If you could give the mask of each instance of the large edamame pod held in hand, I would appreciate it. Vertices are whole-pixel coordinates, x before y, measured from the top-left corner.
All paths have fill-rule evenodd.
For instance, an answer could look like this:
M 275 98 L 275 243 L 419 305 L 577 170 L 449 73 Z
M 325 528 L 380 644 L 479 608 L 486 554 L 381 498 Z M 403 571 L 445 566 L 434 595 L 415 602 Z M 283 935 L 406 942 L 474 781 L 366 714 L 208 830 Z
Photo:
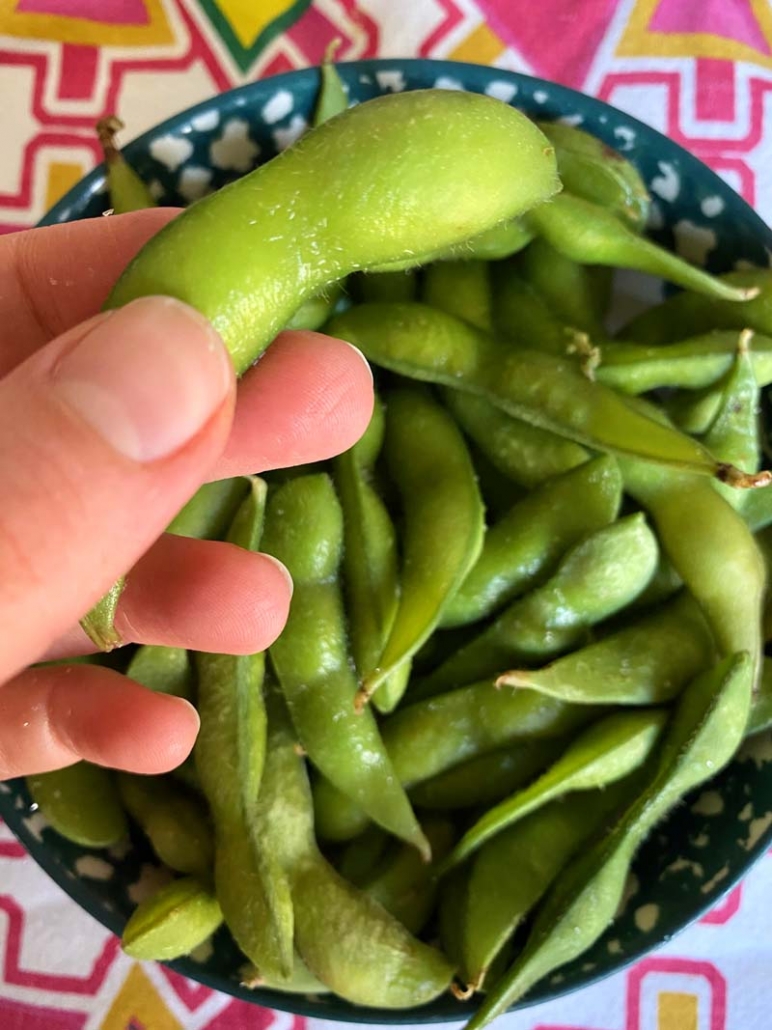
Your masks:
M 539 127 L 555 148 L 559 175 L 565 189 L 578 196 L 609 209 L 623 221 L 636 231 L 642 231 L 645 227 L 650 206 L 650 196 L 638 169 L 620 153 L 590 134 L 574 126 L 565 123 L 537 121 Z
M 443 613 L 441 625 L 447 627 L 462 625 L 484 618 L 506 602 L 535 584 L 551 571 L 563 553 L 585 536 L 610 523 L 617 517 L 621 501 L 622 481 L 616 461 L 609 456 L 601 456 L 545 483 L 517 504 L 487 531 L 481 554 Z
M 395 530 L 386 507 L 371 483 L 374 466 L 382 447 L 384 431 L 384 410 L 377 398 L 370 424 L 360 441 L 334 461 L 334 477 L 343 513 L 344 525 L 343 571 L 351 644 L 351 654 L 361 680 L 376 668 L 396 615 L 399 597 L 397 543 Z M 406 661 L 394 670 L 378 691 L 376 707 L 384 711 L 395 707 L 405 689 L 410 672 L 410 662 Z
M 575 704 L 655 705 L 671 701 L 714 657 L 715 646 L 711 632 L 699 607 L 691 596 L 684 592 L 679 597 L 636 622 L 617 631 L 540 669 L 510 671 L 497 678 L 497 686 L 530 689 Z
M 269 497 L 263 546 L 266 551 L 283 561 L 293 577 L 294 591 L 287 626 L 269 651 L 296 730 L 311 761 L 333 784 L 362 807 L 375 822 L 425 853 L 427 845 L 404 791 L 396 777 L 373 715 L 369 708 L 357 714 L 354 705 L 358 684 L 349 659 L 340 575 L 343 540 L 343 514 L 329 475 L 303 476 L 283 484 Z
M 532 784 L 489 810 L 469 828 L 440 868 L 440 875 L 462 862 L 492 837 L 545 804 L 570 792 L 591 790 L 604 787 L 628 776 L 644 764 L 653 750 L 665 725 L 668 713 L 663 709 L 612 713 L 588 728 L 573 741 L 556 763 Z
M 657 565 L 658 551 L 657 541 L 640 512 L 600 529 L 578 543 L 566 554 L 549 580 L 540 587 L 514 602 L 486 629 L 442 664 L 416 687 L 416 696 L 425 697 L 489 676 L 495 676 L 516 662 L 529 662 L 556 655 L 575 645 L 590 627 L 622 609 L 640 594 L 650 580 Z
M 465 240 L 544 201 L 559 188 L 553 151 L 535 125 L 508 105 L 477 94 L 442 91 L 416 91 L 381 97 L 357 106 L 302 136 L 292 147 L 248 175 L 191 206 L 150 241 L 128 267 L 111 294 L 106 307 L 116 307 L 147 294 L 171 295 L 194 306 L 213 323 L 228 347 L 238 373 L 250 366 L 305 299 L 353 271 L 408 258 L 418 265 L 436 251 Z M 211 248 L 213 226 L 227 234 L 227 247 Z
M 127 835 L 128 826 L 113 774 L 110 770 L 82 761 L 64 768 L 27 777 L 26 783 L 33 801 L 53 828 L 68 840 L 87 847 L 107 847 L 116 843 Z
M 362 695 L 366 700 L 395 669 L 411 658 L 436 628 L 444 610 L 481 553 L 484 530 L 484 510 L 473 467 L 463 436 L 450 415 L 429 394 L 413 388 L 391 392 L 387 406 L 385 452 L 393 480 L 400 492 L 404 518 L 402 541 L 401 595 L 392 627 L 377 667 L 364 682 Z
M 619 331 L 620 338 L 650 345 L 669 343 L 716 330 L 742 329 L 749 328 L 761 334 L 772 336 L 772 271 L 767 268 L 736 270 L 717 277 L 730 288 L 757 291 L 757 295 L 739 305 L 731 301 L 705 297 L 695 292 L 687 291 L 678 293 L 633 319 Z
M 754 297 L 758 291 L 754 288 L 738 287 L 689 264 L 675 254 L 640 236 L 621 222 L 613 213 L 594 203 L 564 192 L 547 204 L 540 205 L 527 214 L 527 223 L 559 252 L 578 263 L 607 265 L 633 269 L 663 278 L 685 288 L 720 300 L 741 302 Z
M 526 488 L 532 488 L 589 460 L 590 455 L 585 448 L 563 437 L 531 425 L 520 419 L 515 419 L 483 397 L 448 388 L 442 390 L 443 400 L 465 432 L 494 466 L 514 482 Z
M 670 723 L 661 748 L 641 792 L 608 833 L 578 857 L 561 873 L 538 912 L 530 935 L 512 967 L 490 990 L 483 1003 L 468 1025 L 471 1030 L 479 1030 L 530 989 L 539 979 L 581 954 L 594 943 L 613 918 L 621 900 L 631 861 L 640 843 L 685 793 L 716 774 L 733 756 L 744 734 L 750 701 L 753 663 L 746 654 L 725 658 L 718 666 L 702 674 L 687 688 Z
M 193 877 L 185 877 L 171 882 L 137 907 L 124 928 L 121 941 L 124 952 L 131 957 L 140 960 L 169 961 L 187 955 L 206 940 L 222 923 L 223 916 L 217 900 L 201 882 Z
M 200 782 L 211 809 L 215 830 L 215 889 L 231 934 L 248 959 L 273 978 L 289 975 L 292 959 L 292 907 L 287 880 L 266 848 L 258 824 L 258 805 L 266 748 L 266 718 L 263 690 L 265 656 L 261 654 L 242 656 L 198 654 L 198 703 L 201 725 L 194 755 Z M 263 480 L 253 479 L 251 492 L 238 511 L 228 536 L 229 542 L 255 552 L 260 545 L 267 488 Z
M 711 475 L 737 486 L 753 486 L 770 479 L 766 474 L 751 476 L 716 461 L 699 443 L 667 425 L 659 424 L 607 387 L 588 380 L 575 363 L 546 353 L 510 347 L 454 317 L 420 304 L 374 304 L 355 307 L 329 321 L 328 332 L 356 344 L 373 362 L 406 377 L 433 383 L 483 396 L 508 414 L 597 450 L 631 455 L 704 475 Z
M 156 202 L 145 183 L 126 161 L 115 141 L 116 134 L 124 127 L 123 123 L 116 115 L 109 115 L 98 122 L 96 127 L 106 166 L 106 174 L 110 203 L 113 213 L 120 214 L 141 210 L 156 206 Z

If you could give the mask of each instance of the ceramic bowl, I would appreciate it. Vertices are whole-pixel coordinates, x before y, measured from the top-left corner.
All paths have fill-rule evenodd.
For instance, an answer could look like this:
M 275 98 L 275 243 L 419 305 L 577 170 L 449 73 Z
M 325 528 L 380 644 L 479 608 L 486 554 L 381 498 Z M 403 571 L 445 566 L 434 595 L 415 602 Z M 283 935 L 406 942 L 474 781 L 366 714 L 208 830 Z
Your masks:
M 664 244 L 717 272 L 748 264 L 767 266 L 772 252 L 772 233 L 738 194 L 708 168 L 663 135 L 606 104 L 550 82 L 483 66 L 427 60 L 373 60 L 340 65 L 352 101 L 361 102 L 387 92 L 433 87 L 486 93 L 543 119 L 563 119 L 583 127 L 617 149 L 638 166 L 654 198 L 652 233 Z M 653 833 L 637 856 L 623 912 L 591 950 L 538 985 L 520 1005 L 545 1000 L 586 985 L 617 970 L 661 944 L 715 904 L 772 842 L 772 735 L 752 740 L 725 771 L 684 803 Z M 319 86 L 318 69 L 307 69 L 256 82 L 213 98 L 161 124 L 126 147 L 126 155 L 163 203 L 187 203 L 235 178 L 290 144 L 305 129 Z M 127 849 L 96 851 L 69 844 L 46 825 L 39 812 L 33 812 L 22 780 L 0 784 L 0 814 L 38 862 L 77 903 L 118 935 L 137 900 L 139 885 L 152 879 L 153 856 L 138 835 Z M 238 969 L 243 961 L 226 931 L 219 931 L 208 954 L 172 963 L 174 970 L 207 985 L 261 1005 L 329 1019 L 355 1022 L 412 1023 L 462 1019 L 473 1010 L 473 1003 L 459 1004 L 449 995 L 419 1009 L 397 1012 L 358 1008 L 333 997 L 313 999 L 239 986 Z M 103 166 L 79 182 L 45 217 L 43 225 L 97 216 L 108 206 Z

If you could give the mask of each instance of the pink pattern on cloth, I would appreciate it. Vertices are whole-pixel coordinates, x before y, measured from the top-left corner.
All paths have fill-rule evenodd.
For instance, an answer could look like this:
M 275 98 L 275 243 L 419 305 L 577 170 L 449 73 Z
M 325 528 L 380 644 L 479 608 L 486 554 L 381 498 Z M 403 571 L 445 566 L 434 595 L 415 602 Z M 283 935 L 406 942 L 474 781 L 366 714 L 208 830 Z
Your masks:
M 747 45 L 766 55 L 770 55 L 770 48 L 761 30 L 751 6 L 751 0 L 706 0 L 693 4 L 685 3 L 681 0 L 661 0 L 649 24 L 650 31 L 668 33 L 704 33 L 733 40 Z
M 581 16 L 577 17 L 577 0 L 541 0 L 537 3 L 512 2 L 512 0 L 476 0 L 491 27 L 504 41 L 523 56 L 533 69 L 534 73 L 577 88 L 582 86 L 598 47 L 607 32 L 609 22 L 618 5 L 618 0 L 584 0 L 581 6 Z
M 73 1012 L 32 1005 L 7 999 L 0 999 L 0 1026 L 5 1030 L 82 1030 L 87 1018 L 86 1014 L 78 1012 Z
M 149 16 L 143 0 L 88 0 L 19 0 L 16 9 L 19 13 L 28 13 L 85 19 L 104 24 L 127 25 L 145 25 L 149 23 Z

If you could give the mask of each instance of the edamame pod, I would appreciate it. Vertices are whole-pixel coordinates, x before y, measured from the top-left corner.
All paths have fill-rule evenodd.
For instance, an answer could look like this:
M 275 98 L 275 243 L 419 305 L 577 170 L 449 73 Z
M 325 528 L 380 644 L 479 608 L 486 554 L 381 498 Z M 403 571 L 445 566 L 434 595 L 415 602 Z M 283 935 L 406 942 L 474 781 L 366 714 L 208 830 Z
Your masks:
M 537 238 L 519 255 L 517 267 L 525 282 L 540 294 L 552 313 L 566 326 L 589 334 L 598 343 L 605 335 L 603 326 L 604 306 L 600 302 L 604 299 L 605 289 L 600 292 L 597 271 L 599 267 L 575 262 L 554 248 L 545 239 Z M 566 336 L 566 346 L 571 342 Z
M 146 294 L 172 295 L 193 305 L 213 323 L 232 355 L 237 372 L 246 370 L 305 299 L 355 270 L 407 258 L 418 263 L 437 250 L 470 238 L 550 197 L 558 187 L 553 153 L 536 127 L 510 106 L 477 94 L 444 91 L 414 91 L 380 97 L 357 106 L 302 136 L 293 146 L 253 172 L 191 206 L 150 241 L 127 268 L 106 304 L 114 308 Z M 227 231 L 228 246 L 219 250 L 207 246 L 213 224 Z
M 265 844 L 257 815 L 266 747 L 266 719 L 263 691 L 265 660 L 263 653 L 243 656 L 204 654 L 197 655 L 199 679 L 198 700 L 201 725 L 194 754 L 201 785 L 211 809 L 215 830 L 215 889 L 227 924 L 240 949 L 265 975 L 280 979 L 290 974 L 292 961 L 293 917 L 288 881 Z M 256 552 L 261 541 L 267 488 L 263 480 L 253 479 L 251 492 L 240 507 L 228 536 L 229 542 Z
M 665 725 L 668 713 L 663 709 L 612 713 L 582 732 L 569 746 L 555 764 L 530 786 L 490 809 L 466 832 L 439 869 L 440 876 L 465 860 L 490 838 L 543 805 L 570 792 L 602 788 L 628 776 L 644 764 L 653 750 Z
M 526 422 L 512 417 L 483 397 L 453 389 L 442 389 L 443 401 L 466 433 L 497 469 L 523 487 L 532 488 L 587 461 L 590 456 L 586 448 L 551 432 L 532 426 Z
M 187 650 L 183 648 L 158 645 L 141 645 L 134 654 L 126 670 L 126 676 L 153 691 L 180 697 L 192 702 L 194 681 L 192 664 Z
M 464 320 L 484 330 L 490 331 L 492 327 L 492 299 L 488 263 L 478 260 L 434 262 L 424 270 L 421 298 L 423 302 Z
M 572 260 L 580 263 L 607 265 L 638 270 L 657 276 L 710 298 L 738 302 L 748 300 L 756 295 L 757 289 L 736 286 L 689 264 L 678 256 L 636 233 L 605 208 L 564 191 L 547 204 L 537 206 L 525 216 L 527 223 L 557 250 Z
M 480 557 L 467 575 L 457 593 L 445 609 L 441 622 L 443 628 L 463 625 L 484 618 L 503 604 L 535 584 L 552 570 L 563 553 L 588 534 L 614 521 L 621 505 L 622 481 L 616 460 L 609 456 L 601 456 L 545 483 L 517 504 L 487 531 Z
M 452 824 L 446 820 L 434 818 L 423 823 L 423 829 L 431 845 L 432 863 L 424 862 L 414 848 L 402 845 L 384 860 L 376 871 L 362 886 L 363 892 L 380 904 L 412 933 L 417 934 L 421 931 L 431 915 L 434 907 L 438 883 L 436 872 L 437 864 L 446 856 L 452 845 L 455 835 Z
M 401 593 L 394 621 L 376 669 L 365 679 L 361 696 L 368 699 L 385 679 L 416 653 L 438 624 L 445 608 L 480 555 L 484 532 L 484 508 L 466 444 L 452 417 L 427 394 L 414 388 L 391 392 L 386 415 L 385 452 L 391 475 L 400 493 L 403 512 Z
M 562 741 L 525 741 L 506 749 L 480 755 L 414 786 L 408 794 L 416 807 L 435 810 L 453 810 L 496 803 L 527 783 L 546 768 L 564 748 Z
M 609 209 L 633 229 L 641 232 L 645 227 L 650 206 L 650 197 L 646 186 L 637 168 L 620 153 L 587 132 L 566 123 L 537 121 L 538 125 L 555 148 L 559 175 L 565 189 L 578 196 Z
M 629 777 L 602 790 L 573 795 L 570 799 L 554 801 L 540 808 L 486 842 L 475 856 L 469 871 L 462 935 L 463 941 L 463 967 L 471 989 L 479 990 L 484 986 L 491 966 L 508 941 L 551 885 L 561 870 L 585 842 L 606 825 L 625 798 L 629 797 L 632 785 Z
M 346 110 L 348 106 L 348 95 L 344 84 L 334 64 L 334 56 L 340 45 L 340 40 L 336 38 L 329 44 L 323 58 L 320 68 L 320 85 L 312 122 L 313 126 L 317 127 L 333 117 Z
M 638 394 L 662 387 L 682 387 L 697 389 L 715 385 L 733 368 L 742 332 L 728 331 L 716 331 L 677 343 L 659 346 L 644 346 L 628 343 L 610 343 L 603 346 L 601 362 L 595 373 L 599 381 L 627 393 Z M 753 336 L 750 360 L 759 385 L 766 385 L 772 381 L 772 337 Z
M 96 128 L 106 167 L 106 175 L 112 211 L 117 215 L 156 206 L 156 202 L 145 183 L 126 161 L 116 143 L 115 138 L 118 132 L 124 128 L 123 122 L 116 115 L 109 115 L 98 122 Z
M 705 297 L 697 293 L 686 291 L 675 294 L 660 304 L 642 313 L 622 328 L 619 334 L 621 338 L 649 345 L 664 344 L 711 331 L 748 328 L 761 334 L 772 336 L 772 271 L 767 268 L 734 271 L 720 275 L 719 279 L 730 288 L 756 292 L 755 296 L 739 305 L 731 301 Z
M 335 863 L 337 872 L 355 886 L 361 887 L 374 875 L 392 840 L 385 832 L 373 823 L 347 845 Z
M 269 694 L 269 744 L 265 774 L 265 791 L 261 802 L 266 845 L 277 858 L 290 881 L 295 918 L 295 944 L 304 964 L 323 984 L 342 997 L 356 1004 L 387 1008 L 407 1008 L 427 1002 L 447 989 L 453 969 L 440 952 L 418 941 L 379 904 L 340 877 L 319 852 L 314 838 L 313 811 L 307 774 L 280 697 Z
M 140 960 L 168 961 L 187 955 L 206 940 L 222 923 L 222 913 L 217 900 L 200 881 L 192 877 L 185 877 L 171 882 L 137 907 L 124 928 L 121 941 L 124 952 L 131 957 Z
M 214 860 L 214 848 L 212 830 L 207 811 L 198 798 L 170 779 L 162 776 L 143 776 L 119 773 L 118 782 L 121 799 L 126 809 L 145 834 L 158 858 L 168 867 L 176 872 L 195 875 L 201 882 L 207 882 L 211 877 Z
M 746 736 L 751 736 L 772 728 L 772 659 L 765 657 L 762 662 L 761 674 L 757 689 L 752 700 L 748 725 L 746 731 Z
M 707 446 L 721 461 L 740 464 L 749 471 L 758 471 L 761 458 L 760 421 L 761 387 L 763 383 L 759 378 L 753 358 L 758 338 L 749 331 L 742 331 L 738 337 L 735 359 L 722 390 L 720 407 L 704 438 Z M 737 491 L 717 482 L 715 487 L 733 507 L 742 512 L 749 495 L 746 491 Z
M 554 656 L 576 644 L 590 627 L 627 606 L 648 584 L 657 565 L 658 551 L 657 541 L 640 512 L 598 530 L 568 551 L 549 580 L 542 586 L 512 603 L 491 625 L 421 682 L 415 696 L 427 697 L 447 689 L 500 673 L 514 662 L 532 662 L 541 658 Z
M 27 777 L 26 783 L 34 804 L 54 829 L 68 840 L 86 847 L 106 847 L 115 844 L 126 836 L 128 829 L 126 819 L 112 771 L 82 761 L 64 768 Z
M 416 273 L 412 268 L 401 271 L 374 273 L 354 273 L 347 281 L 347 288 L 357 302 L 399 302 L 412 301 L 416 299 L 418 288 Z
M 537 289 L 523 278 L 520 259 L 500 263 L 491 270 L 493 320 L 494 332 L 524 348 L 544 351 L 561 357 L 567 354 L 576 337 L 575 331 L 556 313 Z
M 496 686 L 532 689 L 573 704 L 657 705 L 670 701 L 713 659 L 715 647 L 711 632 L 699 607 L 690 595 L 682 593 L 679 597 L 636 622 L 617 631 L 540 669 L 509 671 L 498 678 Z
M 612 390 L 597 382 L 590 382 L 574 363 L 540 352 L 507 347 L 481 331 L 449 315 L 420 304 L 374 304 L 355 307 L 331 320 L 327 331 L 358 346 L 372 362 L 406 377 L 468 391 L 485 397 L 511 415 L 595 449 L 620 454 L 628 454 L 703 475 L 711 475 L 737 486 L 751 486 L 768 481 L 767 475 L 750 476 L 717 462 L 697 441 L 644 415 Z
M 249 489 L 251 480 L 249 476 L 239 476 L 234 478 L 205 483 L 179 512 L 168 526 L 166 531 L 175 535 L 203 540 L 216 540 L 225 535 Z
M 494 985 L 468 1025 L 469 1030 L 479 1030 L 507 1008 L 541 978 L 584 952 L 600 935 L 612 919 L 620 902 L 632 857 L 642 840 L 686 792 L 717 773 L 732 757 L 744 733 L 750 701 L 753 663 L 746 654 L 726 657 L 719 665 L 698 677 L 685 691 L 671 722 L 647 785 L 611 830 L 590 849 L 586 850 L 563 871 L 545 899 L 522 951 L 509 971 Z
M 394 773 L 372 712 L 367 708 L 358 714 L 353 707 L 358 685 L 349 658 L 339 572 L 343 541 L 343 514 L 329 476 L 323 474 L 292 479 L 277 489 L 269 499 L 263 545 L 266 551 L 283 561 L 294 579 L 294 592 L 287 626 L 269 651 L 301 743 L 313 763 L 331 782 L 360 805 L 375 822 L 425 853 L 427 845 L 404 791 Z
M 352 656 L 360 679 L 367 676 L 376 668 L 394 622 L 399 600 L 398 564 L 396 533 L 385 505 L 371 484 L 373 468 L 382 447 L 384 432 L 384 410 L 377 398 L 371 421 L 362 439 L 334 461 L 334 475 L 344 519 L 343 574 L 346 596 Z M 394 670 L 378 691 L 376 706 L 381 710 L 391 710 L 402 696 L 410 674 L 409 659 Z

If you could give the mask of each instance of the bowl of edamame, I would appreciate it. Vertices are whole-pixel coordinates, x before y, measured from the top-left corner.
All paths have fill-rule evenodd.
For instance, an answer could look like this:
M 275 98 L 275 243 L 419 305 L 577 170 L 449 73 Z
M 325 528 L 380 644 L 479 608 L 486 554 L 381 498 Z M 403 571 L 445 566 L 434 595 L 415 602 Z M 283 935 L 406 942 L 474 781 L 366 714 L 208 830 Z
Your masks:
M 141 646 L 117 661 L 145 686 L 194 698 L 203 722 L 193 758 L 173 774 L 151 780 L 86 765 L 0 785 L 0 814 L 43 868 L 137 958 L 163 960 L 193 979 L 259 1004 L 332 1019 L 385 1023 L 470 1019 L 476 1029 L 513 1005 L 543 1001 L 613 972 L 671 937 L 718 900 L 772 842 L 772 676 L 764 651 L 771 624 L 764 580 L 772 548 L 772 491 L 762 470 L 764 389 L 772 380 L 772 233 L 728 185 L 680 147 L 620 111 L 564 87 L 502 70 L 447 62 L 379 59 L 288 73 L 211 99 L 148 132 L 83 180 L 44 219 L 53 223 L 161 203 L 193 205 L 148 245 L 114 289 L 113 307 L 150 291 L 183 296 L 215 321 L 242 372 L 284 325 L 322 328 L 359 346 L 375 368 L 378 400 L 369 430 L 353 450 L 322 466 L 207 486 L 182 510 L 170 530 L 264 550 L 285 562 L 296 582 L 289 624 L 267 655 L 232 657 Z M 214 214 L 227 227 L 230 263 L 221 267 L 201 236 Z M 83 619 L 95 642 L 110 643 L 110 598 Z M 240 179 L 258 163 L 259 189 L 243 190 Z M 236 294 L 254 321 L 243 338 L 243 310 L 231 311 Z M 181 281 L 202 283 L 201 296 L 185 294 Z

